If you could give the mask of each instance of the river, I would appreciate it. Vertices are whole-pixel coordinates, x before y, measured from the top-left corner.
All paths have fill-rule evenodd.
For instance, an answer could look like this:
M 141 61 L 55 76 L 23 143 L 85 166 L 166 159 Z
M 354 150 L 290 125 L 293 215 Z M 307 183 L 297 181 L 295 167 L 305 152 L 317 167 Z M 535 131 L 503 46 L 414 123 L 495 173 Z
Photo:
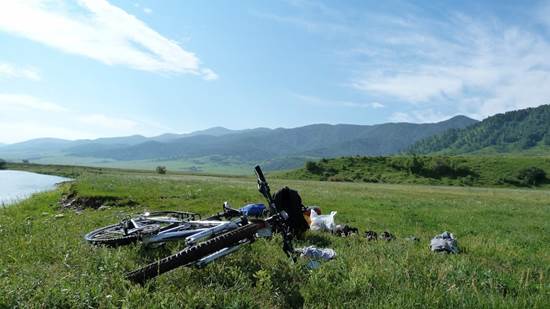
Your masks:
M 57 183 L 70 180 L 72 179 L 57 176 L 53 176 L 21 171 L 5 170 L 0 170 L 0 207 L 8 205 L 29 197 L 34 193 L 46 191 L 54 189 Z

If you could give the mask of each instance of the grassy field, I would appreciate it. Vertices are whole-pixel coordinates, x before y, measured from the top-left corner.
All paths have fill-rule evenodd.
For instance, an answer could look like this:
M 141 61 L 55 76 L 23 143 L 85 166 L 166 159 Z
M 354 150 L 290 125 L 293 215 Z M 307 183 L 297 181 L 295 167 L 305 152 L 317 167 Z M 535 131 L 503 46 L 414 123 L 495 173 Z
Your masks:
M 31 163 L 40 164 L 51 164 L 68 165 L 90 167 L 129 169 L 155 170 L 156 166 L 165 166 L 168 170 L 178 172 L 197 172 L 241 175 L 245 173 L 248 166 L 237 160 L 228 159 L 222 160 L 215 156 L 209 157 L 204 157 L 188 159 L 160 160 L 139 160 L 119 161 L 111 159 L 87 157 L 82 157 L 63 155 L 54 155 L 30 159 Z M 9 161 L 17 162 L 21 162 L 21 160 L 8 157 Z
M 261 240 L 203 269 L 181 268 L 161 276 L 142 287 L 123 280 L 124 273 L 176 250 L 181 244 L 173 244 L 165 248 L 145 249 L 137 245 L 117 249 L 89 246 L 83 240 L 83 235 L 94 228 L 113 223 L 129 214 L 146 210 L 169 209 L 192 211 L 209 214 L 220 210 L 225 199 L 237 206 L 250 202 L 262 201 L 252 177 L 232 177 L 171 174 L 161 176 L 142 171 L 26 166 L 44 172 L 76 177 L 75 185 L 65 184 L 57 191 L 39 194 L 16 205 L 0 210 L 0 307 L 236 307 L 306 307 L 315 308 L 338 307 L 493 307 L 548 308 L 550 304 L 550 191 L 541 190 L 472 188 L 307 181 L 272 179 L 272 189 L 287 185 L 298 190 L 307 205 L 319 205 L 324 211 L 337 210 L 336 223 L 345 223 L 358 227 L 362 233 L 368 229 L 380 232 L 387 229 L 398 237 L 392 242 L 368 242 L 362 237 L 338 238 L 329 234 L 309 232 L 306 239 L 296 244 L 335 248 L 338 257 L 315 270 L 308 270 L 306 261 L 290 262 L 282 252 L 280 239 Z M 58 202 L 62 195 L 74 190 L 80 196 L 115 197 L 136 202 L 138 207 L 114 206 L 104 211 L 88 209 L 81 212 L 59 208 Z M 447 229 L 457 236 L 462 252 L 457 255 L 435 254 L 428 250 L 429 239 Z M 419 243 L 405 240 L 411 234 L 421 239 Z

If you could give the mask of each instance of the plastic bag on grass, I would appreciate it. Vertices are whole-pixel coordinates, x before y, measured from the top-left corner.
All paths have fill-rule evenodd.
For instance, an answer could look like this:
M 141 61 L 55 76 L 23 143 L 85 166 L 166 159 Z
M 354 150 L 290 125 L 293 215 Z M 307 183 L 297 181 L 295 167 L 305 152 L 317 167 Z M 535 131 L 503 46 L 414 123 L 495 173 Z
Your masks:
M 445 252 L 453 254 L 459 253 L 459 250 L 457 241 L 453 234 L 446 231 L 443 234 L 437 235 L 431 240 L 430 245 L 431 251 L 436 252 Z
M 336 257 L 336 253 L 333 249 L 327 248 L 318 248 L 314 246 L 309 246 L 302 248 L 298 248 L 294 251 L 299 252 L 301 257 L 309 260 L 307 264 L 308 269 L 318 269 L 321 265 L 320 261 L 330 260 Z
M 331 231 L 331 232 L 335 230 L 336 226 L 334 219 L 334 217 L 337 213 L 336 211 L 332 211 L 329 215 L 318 215 L 314 209 L 313 210 L 312 208 L 310 217 L 311 221 L 310 229 L 314 231 Z
M 314 246 L 306 246 L 308 247 L 298 248 L 295 251 L 301 254 L 300 256 L 312 259 L 323 260 L 330 260 L 336 257 L 336 253 L 333 249 L 327 248 L 318 248 Z

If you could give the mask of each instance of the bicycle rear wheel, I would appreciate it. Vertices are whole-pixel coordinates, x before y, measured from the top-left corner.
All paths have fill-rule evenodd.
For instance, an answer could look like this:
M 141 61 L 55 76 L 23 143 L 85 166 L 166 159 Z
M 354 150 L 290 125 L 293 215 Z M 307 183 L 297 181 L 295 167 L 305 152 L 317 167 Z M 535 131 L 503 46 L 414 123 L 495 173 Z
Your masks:
M 206 256 L 216 252 L 224 248 L 233 246 L 246 239 L 252 239 L 261 226 L 259 224 L 251 223 L 234 230 L 210 239 L 206 241 L 193 246 L 188 247 L 177 253 L 150 264 L 131 272 L 126 275 L 127 279 L 133 282 L 143 284 L 148 280 L 178 267 L 190 264 Z

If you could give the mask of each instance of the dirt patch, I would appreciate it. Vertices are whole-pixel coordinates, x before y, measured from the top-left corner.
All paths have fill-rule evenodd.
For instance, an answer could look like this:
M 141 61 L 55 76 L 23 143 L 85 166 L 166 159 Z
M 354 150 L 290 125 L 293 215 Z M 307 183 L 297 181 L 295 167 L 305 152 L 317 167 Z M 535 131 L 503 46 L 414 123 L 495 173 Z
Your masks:
M 60 207 L 66 209 L 73 209 L 77 210 L 90 209 L 98 209 L 102 207 L 134 207 L 140 204 L 135 201 L 130 199 L 121 198 L 112 196 L 79 196 L 77 192 L 73 191 L 63 196 L 59 202 Z

